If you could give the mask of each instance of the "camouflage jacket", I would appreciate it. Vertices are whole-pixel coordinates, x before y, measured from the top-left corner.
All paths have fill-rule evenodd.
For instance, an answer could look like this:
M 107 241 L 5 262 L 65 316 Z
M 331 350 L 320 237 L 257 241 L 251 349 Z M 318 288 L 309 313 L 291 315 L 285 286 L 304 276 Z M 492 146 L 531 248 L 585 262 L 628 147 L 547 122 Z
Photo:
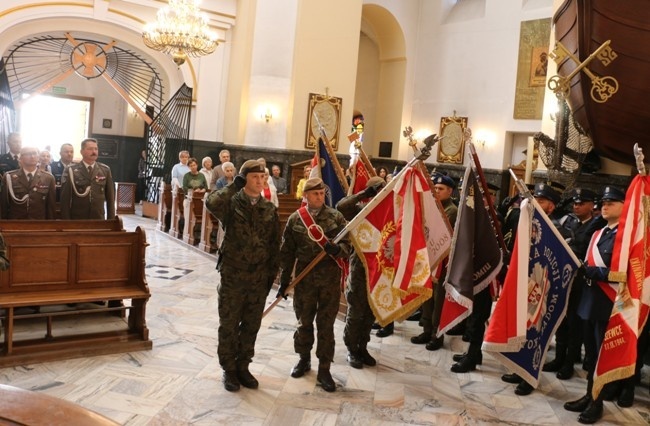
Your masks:
M 289 284 L 294 265 L 297 260 L 296 274 L 300 273 L 323 249 L 320 245 L 309 238 L 306 228 L 297 210 L 289 217 L 284 231 L 280 255 L 280 266 L 282 270 L 280 283 L 284 286 Z M 315 224 L 320 226 L 329 240 L 331 241 L 346 227 L 346 220 L 340 212 L 325 205 L 314 219 Z M 347 235 L 337 243 L 341 250 L 337 256 L 343 258 L 348 258 L 352 250 Z M 318 265 L 339 269 L 338 265 L 330 256 L 326 256 Z
M 280 233 L 279 217 L 275 206 L 267 200 L 261 197 L 255 205 L 251 204 L 249 198 L 242 190 L 238 191 L 233 183 L 222 189 L 211 193 L 206 200 L 206 207 L 221 223 L 225 231 L 224 239 L 219 250 L 218 270 L 224 262 L 235 268 L 250 271 L 257 270 L 262 264 L 267 267 L 270 276 L 277 273 L 279 261 Z

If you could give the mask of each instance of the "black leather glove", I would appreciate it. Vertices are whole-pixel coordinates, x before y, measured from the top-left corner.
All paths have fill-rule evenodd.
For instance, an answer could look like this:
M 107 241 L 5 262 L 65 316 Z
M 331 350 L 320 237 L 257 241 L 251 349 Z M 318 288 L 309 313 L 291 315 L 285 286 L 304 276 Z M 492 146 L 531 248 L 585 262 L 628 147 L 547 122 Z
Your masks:
M 592 280 L 601 281 L 608 281 L 607 272 L 607 268 L 603 268 L 595 266 L 590 266 L 584 265 L 584 273 L 585 277 Z
M 283 299 L 287 300 L 287 297 L 286 293 L 288 285 L 281 285 L 276 296 L 276 299 L 280 297 L 285 298 Z
M 382 184 L 378 184 L 373 186 L 369 187 L 364 190 L 364 197 L 367 198 L 371 198 L 378 194 L 377 193 L 381 191 L 382 187 Z
M 332 256 L 336 256 L 340 253 L 341 249 L 337 244 L 332 243 L 328 241 L 324 246 L 324 250 L 327 254 Z
M 246 177 L 242 175 L 236 175 L 233 182 L 235 186 L 238 190 L 243 189 L 246 184 Z

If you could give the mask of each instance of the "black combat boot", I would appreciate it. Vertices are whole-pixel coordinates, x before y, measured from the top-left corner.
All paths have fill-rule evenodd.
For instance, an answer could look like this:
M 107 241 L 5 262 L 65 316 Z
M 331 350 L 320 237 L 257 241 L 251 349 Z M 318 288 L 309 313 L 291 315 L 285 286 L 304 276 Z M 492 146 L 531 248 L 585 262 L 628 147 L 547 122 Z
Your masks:
M 306 372 L 311 370 L 310 354 L 306 355 L 300 355 L 300 359 L 296 365 L 293 368 L 291 372 L 291 377 L 298 378 L 303 376 Z
M 474 347 L 471 345 L 466 355 L 451 367 L 451 371 L 457 373 L 466 373 L 470 371 L 474 371 L 476 369 L 476 365 L 480 363 L 482 356 L 481 352 L 480 347 Z
M 582 412 L 588 407 L 592 400 L 590 392 L 581 397 L 580 399 L 564 403 L 564 409 L 568 411 L 575 412 Z
M 556 345 L 556 352 L 555 350 L 556 355 L 555 359 L 551 361 L 544 364 L 541 371 L 548 372 L 558 372 L 565 362 L 566 355 L 567 349 L 566 345 Z
M 585 424 L 591 424 L 595 423 L 602 418 L 603 414 L 603 402 L 598 399 L 597 400 L 591 401 L 587 408 L 578 416 L 578 422 Z
M 383 327 L 376 332 L 376 336 L 381 338 L 391 336 L 394 332 L 394 323 L 392 322 Z
M 233 370 L 233 371 L 223 371 L 222 381 L 226 390 L 230 392 L 237 392 L 240 388 L 240 383 L 237 377 L 237 372 Z
M 336 385 L 331 375 L 330 370 L 329 364 L 320 364 L 319 367 L 317 377 L 317 383 L 320 384 L 323 389 L 327 392 L 334 392 L 336 389 Z
M 238 381 L 239 379 L 240 384 L 247 388 L 253 389 L 257 389 L 259 387 L 259 383 L 257 379 L 251 374 L 248 368 L 248 365 L 238 366 L 237 375 Z
M 424 332 L 416 336 L 411 337 L 410 339 L 411 343 L 416 344 L 425 344 L 431 341 L 431 333 L 427 332 Z
M 426 344 L 425 348 L 430 351 L 434 351 L 438 350 L 443 347 L 444 339 L 444 335 L 443 335 L 439 337 L 432 336 L 431 341 Z
M 354 351 L 349 351 L 347 357 L 347 361 L 350 366 L 356 369 L 360 369 L 363 368 L 363 364 L 364 364 L 361 356 L 358 351 L 352 352 Z
M 460 362 L 463 358 L 467 356 L 468 354 L 469 353 L 465 352 L 461 354 L 455 354 L 452 356 L 452 360 L 455 362 Z M 481 365 L 482 363 L 482 352 L 480 352 L 478 356 L 478 359 L 476 359 L 476 364 Z
M 366 347 L 365 347 L 361 349 L 360 348 L 359 354 L 362 360 L 364 365 L 370 366 L 374 366 L 378 363 L 377 362 L 375 358 L 371 356 Z

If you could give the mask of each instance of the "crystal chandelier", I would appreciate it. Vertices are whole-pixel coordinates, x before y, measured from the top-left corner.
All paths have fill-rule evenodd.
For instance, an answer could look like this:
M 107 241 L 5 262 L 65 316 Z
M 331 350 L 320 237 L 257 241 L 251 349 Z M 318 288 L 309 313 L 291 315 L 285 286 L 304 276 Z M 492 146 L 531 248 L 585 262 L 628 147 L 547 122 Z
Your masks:
M 179 66 L 183 64 L 188 56 L 197 57 L 207 55 L 215 51 L 218 43 L 216 34 L 209 30 L 207 17 L 201 13 L 198 6 L 199 0 L 169 0 L 168 6 L 159 10 L 157 14 L 157 22 L 146 25 L 142 35 L 145 46 L 172 55 L 173 61 Z

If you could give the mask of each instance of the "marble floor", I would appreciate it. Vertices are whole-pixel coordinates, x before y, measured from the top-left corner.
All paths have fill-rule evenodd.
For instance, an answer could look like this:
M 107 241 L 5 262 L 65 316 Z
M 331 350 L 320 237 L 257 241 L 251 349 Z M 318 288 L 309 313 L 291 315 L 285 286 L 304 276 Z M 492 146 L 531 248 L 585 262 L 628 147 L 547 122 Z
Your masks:
M 525 397 L 514 395 L 514 385 L 501 382 L 500 377 L 506 370 L 487 354 L 477 371 L 466 374 L 450 373 L 452 354 L 463 351 L 466 344 L 458 337 L 447 337 L 442 351 L 430 352 L 421 345 L 412 345 L 408 339 L 421 331 L 415 322 L 397 324 L 393 335 L 383 339 L 372 336 L 369 348 L 378 361 L 377 367 L 354 370 L 346 364 L 346 349 L 342 340 L 343 323 L 336 322 L 336 357 L 331 371 L 338 387 L 335 393 L 324 392 L 317 384 L 314 370 L 301 379 L 292 379 L 288 373 L 298 357 L 293 353 L 292 338 L 295 322 L 290 300 L 281 302 L 263 321 L 251 370 L 261 383 L 258 390 L 244 389 L 236 393 L 225 392 L 221 383 L 221 371 L 216 357 L 218 320 L 216 286 L 219 279 L 214 260 L 187 247 L 156 231 L 154 221 L 135 215 L 123 217 L 126 228 L 145 227 L 150 245 L 147 250 L 147 275 L 152 296 L 146 313 L 154 350 L 0 369 L 0 383 L 41 392 L 73 402 L 102 414 L 123 425 L 404 425 L 472 425 L 497 424 L 576 425 L 577 415 L 562 409 L 563 402 L 583 396 L 586 386 L 583 371 L 576 365 L 579 375 L 570 381 L 558 381 L 552 373 L 544 373 L 539 389 Z M 637 398 L 634 407 L 622 409 L 612 402 L 606 402 L 602 425 L 650 425 L 649 368 L 645 366 L 642 386 L 637 387 Z

